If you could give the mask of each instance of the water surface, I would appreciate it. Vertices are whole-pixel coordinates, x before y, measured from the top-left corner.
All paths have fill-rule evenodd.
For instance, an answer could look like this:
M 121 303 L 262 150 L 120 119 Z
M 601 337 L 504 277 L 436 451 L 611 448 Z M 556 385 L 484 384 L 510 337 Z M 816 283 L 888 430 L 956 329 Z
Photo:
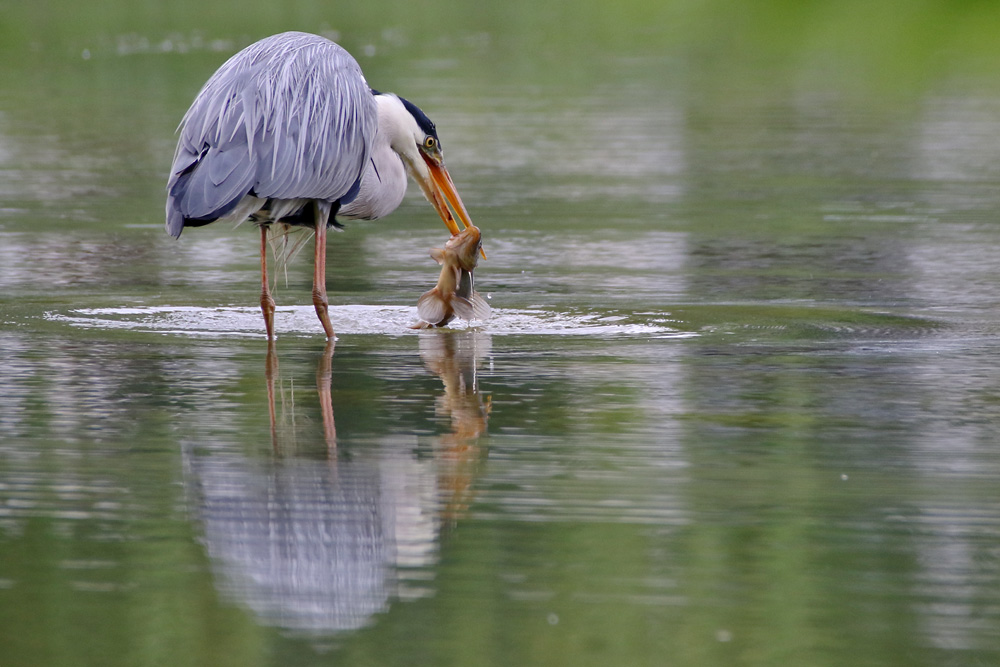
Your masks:
M 128 11 L 110 2 L 105 12 L 11 8 L 0 111 L 0 505 L 0 664 L 403 665 L 891 665 L 992 664 L 1000 660 L 1000 297 L 999 95 L 987 72 L 999 53 L 970 26 L 995 26 L 991 9 L 925 6 L 872 35 L 894 3 L 810 13 L 767 2 L 736 13 L 728 4 L 559 8 L 518 2 L 494 15 L 441 7 L 325 10 L 294 3 L 291 12 L 188 8 L 203 27 L 152 6 Z M 416 298 L 437 280 L 428 249 L 443 244 L 446 232 L 415 191 L 386 222 L 353 225 L 330 239 L 327 280 L 337 343 L 327 347 L 309 303 L 311 264 L 308 248 L 277 283 L 277 345 L 268 347 L 257 307 L 257 238 L 250 227 L 190 229 L 176 242 L 162 231 L 163 188 L 180 116 L 205 78 L 235 49 L 281 27 L 327 31 L 358 56 L 371 84 L 409 96 L 436 121 L 456 183 L 487 243 L 476 281 L 495 309 L 489 322 L 414 332 Z

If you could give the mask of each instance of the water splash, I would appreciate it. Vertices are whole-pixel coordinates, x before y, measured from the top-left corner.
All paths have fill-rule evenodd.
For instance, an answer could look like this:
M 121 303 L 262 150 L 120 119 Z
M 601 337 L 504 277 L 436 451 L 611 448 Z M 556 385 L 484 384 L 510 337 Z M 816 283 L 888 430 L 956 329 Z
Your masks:
M 263 326 L 259 309 L 251 307 L 205 307 L 164 306 L 160 307 L 130 307 L 74 309 L 66 312 L 46 312 L 44 319 L 86 329 L 112 329 L 212 337 L 263 336 Z M 688 337 L 696 334 L 675 329 L 666 315 L 642 316 L 600 313 L 575 313 L 555 312 L 538 309 L 495 309 L 489 322 L 472 324 L 494 335 L 638 335 L 658 337 Z M 338 334 L 377 334 L 394 335 L 417 334 L 409 327 L 417 321 L 416 308 L 409 306 L 375 305 L 330 306 L 330 317 Z M 276 309 L 276 333 L 310 335 L 323 332 L 311 306 L 285 306 Z M 468 323 L 457 321 L 449 328 L 464 329 Z

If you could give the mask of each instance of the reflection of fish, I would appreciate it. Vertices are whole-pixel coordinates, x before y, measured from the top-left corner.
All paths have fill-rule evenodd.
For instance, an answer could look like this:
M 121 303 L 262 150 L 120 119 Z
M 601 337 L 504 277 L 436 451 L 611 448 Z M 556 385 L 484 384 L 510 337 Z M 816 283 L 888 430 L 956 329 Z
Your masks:
M 489 397 L 483 398 L 480 393 L 477 368 L 491 352 L 491 340 L 489 335 L 476 330 L 458 331 L 442 330 L 419 336 L 419 353 L 427 369 L 439 376 L 444 386 L 444 393 L 436 399 L 436 414 L 451 419 L 451 432 L 439 436 L 433 444 L 442 517 L 446 526 L 450 526 L 467 513 L 475 494 L 475 484 L 487 455 L 486 442 L 480 438 L 485 435 L 492 405 Z
M 473 272 L 477 265 L 482 242 L 480 230 L 471 225 L 460 233 L 450 238 L 443 249 L 433 248 L 430 256 L 443 266 L 436 286 L 421 296 L 417 305 L 418 315 L 422 320 L 412 328 L 425 328 L 445 325 L 457 316 L 467 321 L 488 319 L 491 313 L 490 305 L 474 289 L 474 279 Z

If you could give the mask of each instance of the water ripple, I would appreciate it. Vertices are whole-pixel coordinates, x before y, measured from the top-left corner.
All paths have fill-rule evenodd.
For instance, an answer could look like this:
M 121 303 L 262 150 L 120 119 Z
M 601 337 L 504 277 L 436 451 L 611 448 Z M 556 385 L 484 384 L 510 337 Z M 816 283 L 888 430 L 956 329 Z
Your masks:
M 263 336 L 263 325 L 259 309 L 251 307 L 200 307 L 166 306 L 162 307 L 136 307 L 75 309 L 64 313 L 48 312 L 43 315 L 46 320 L 65 323 L 75 327 L 95 329 L 122 329 L 148 332 L 193 334 L 210 337 Z M 476 327 L 495 335 L 531 334 L 536 335 L 637 335 L 661 337 L 687 337 L 695 334 L 677 330 L 667 325 L 662 318 L 649 318 L 601 313 L 564 313 L 535 309 L 494 309 L 492 318 L 486 323 L 476 323 Z M 357 305 L 330 306 L 330 315 L 338 334 L 377 334 L 400 335 L 418 333 L 409 327 L 417 321 L 416 308 L 409 306 Z M 275 326 L 278 333 L 293 334 L 311 334 L 323 332 L 311 306 L 287 306 L 276 308 Z M 456 323 L 455 328 L 464 328 L 465 323 Z

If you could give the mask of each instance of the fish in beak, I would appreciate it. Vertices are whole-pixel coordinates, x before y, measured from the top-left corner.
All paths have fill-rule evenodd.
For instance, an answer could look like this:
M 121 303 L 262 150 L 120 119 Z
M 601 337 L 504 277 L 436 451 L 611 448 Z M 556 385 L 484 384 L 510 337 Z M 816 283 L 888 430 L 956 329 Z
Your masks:
M 484 321 L 490 317 L 491 309 L 487 301 L 475 291 L 473 273 L 478 263 L 482 240 L 480 230 L 472 224 L 448 240 L 444 248 L 433 248 L 430 254 L 442 267 L 437 284 L 432 289 L 421 296 L 417 304 L 419 322 L 411 328 L 419 329 L 444 326 L 457 317 L 470 322 L 474 320 Z
M 466 229 L 473 226 L 471 219 L 443 161 L 440 152 L 430 153 L 421 150 L 420 154 L 428 168 L 429 178 L 420 178 L 416 179 L 419 183 L 426 197 L 433 205 L 453 236 L 458 235 L 461 231 L 451 210 L 452 208 Z M 481 258 L 486 259 L 485 252 L 480 248 Z

